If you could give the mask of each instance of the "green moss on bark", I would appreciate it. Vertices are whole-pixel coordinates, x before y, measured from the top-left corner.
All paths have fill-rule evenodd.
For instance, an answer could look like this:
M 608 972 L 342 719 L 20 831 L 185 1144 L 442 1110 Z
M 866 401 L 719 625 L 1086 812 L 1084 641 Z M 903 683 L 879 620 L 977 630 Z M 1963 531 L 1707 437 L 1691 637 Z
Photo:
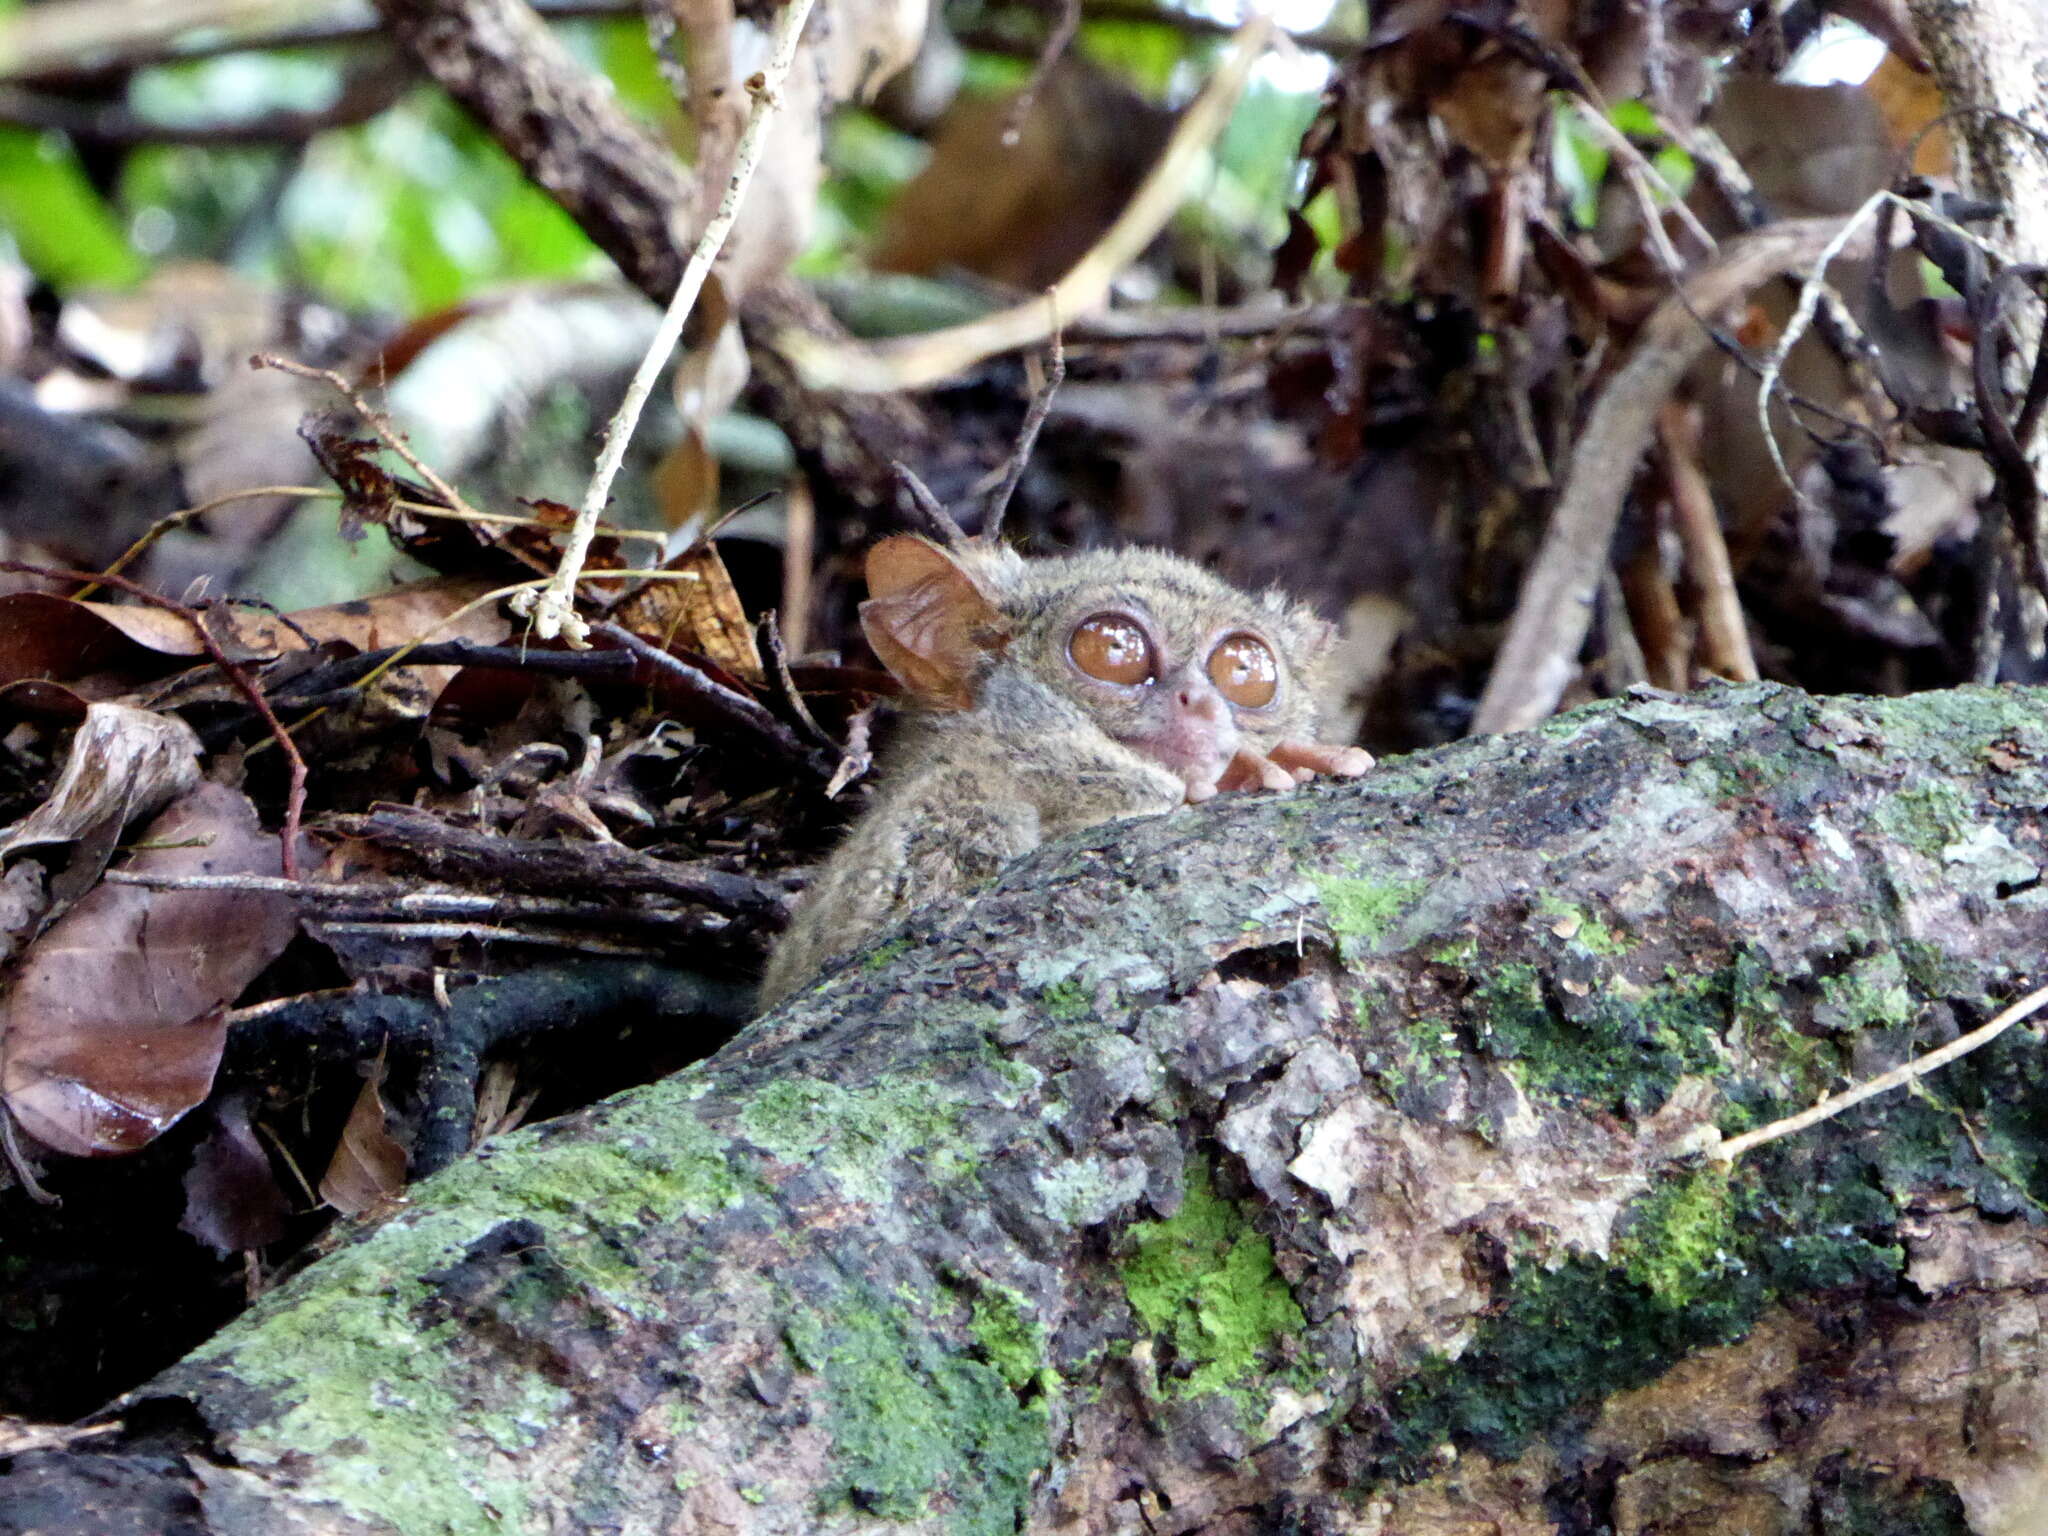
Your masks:
M 1159 1343 L 1165 1395 L 1186 1398 L 1216 1391 L 1245 1394 L 1278 1339 L 1300 1335 L 1307 1324 L 1292 1291 L 1276 1269 L 1271 1242 L 1253 1228 L 1244 1211 L 1215 1191 L 1208 1169 L 1192 1164 L 1182 1206 L 1169 1221 L 1134 1224 L 1129 1233 L 1131 1252 L 1119 1265 L 1126 1292 L 1140 1325 Z
M 836 1472 L 822 1499 L 826 1507 L 848 1505 L 889 1519 L 916 1520 L 940 1511 L 958 1536 L 1007 1536 L 1018 1528 L 1026 1513 L 1032 1479 L 1050 1460 L 1047 1416 L 1041 1403 L 1023 1404 L 995 1365 L 969 1357 L 898 1303 L 852 1300 L 832 1313 L 803 1309 L 788 1324 L 787 1335 L 799 1362 L 823 1378 Z
M 1343 956 L 1348 960 L 1361 959 L 1379 947 L 1402 917 L 1410 910 L 1428 887 L 1426 881 L 1405 879 L 1378 880 L 1356 876 L 1317 874 L 1310 876 Z
M 1772 1299 L 1851 1284 L 1890 1284 L 1903 1266 L 1903 1252 L 1888 1240 L 1897 1207 L 1873 1182 L 1858 1155 L 1837 1142 L 1780 1152 L 1792 1166 L 1744 1168 L 1730 1180 L 1717 1172 L 1700 1172 L 1656 1188 L 1629 1218 L 1611 1263 L 1581 1256 L 1549 1271 L 1527 1263 L 1513 1271 L 1500 1306 L 1459 1357 L 1433 1357 L 1386 1398 L 1384 1423 L 1364 1459 L 1373 1477 L 1412 1480 L 1435 1471 L 1434 1452 L 1447 1443 L 1511 1460 L 1539 1435 L 1556 1433 L 1612 1394 L 1648 1383 L 1691 1351 L 1740 1339 Z

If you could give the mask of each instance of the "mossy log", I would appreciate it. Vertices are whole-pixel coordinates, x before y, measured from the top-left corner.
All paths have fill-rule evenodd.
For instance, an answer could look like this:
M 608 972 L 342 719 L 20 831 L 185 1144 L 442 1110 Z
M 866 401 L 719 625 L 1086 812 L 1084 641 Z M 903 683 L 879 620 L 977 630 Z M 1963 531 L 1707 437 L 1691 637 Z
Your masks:
M 696 1068 L 577 1116 L 497 1140 L 418 1188 L 405 1211 L 305 1272 L 127 1402 L 124 1435 L 15 1458 L 0 1483 L 0 1529 L 90 1510 L 95 1532 L 1414 1532 L 2033 1532 L 2048 1501 L 2047 1236 L 2048 1075 L 2027 1025 L 1927 1081 L 1722 1167 L 1710 1146 L 1953 1036 L 2020 991 L 2048 952 L 2040 815 L 2048 800 L 2048 693 L 1989 689 L 1848 702 L 1753 685 L 1683 702 L 1647 695 L 1388 763 L 1363 780 L 1110 827 L 1042 851 L 963 908 L 929 913 Z

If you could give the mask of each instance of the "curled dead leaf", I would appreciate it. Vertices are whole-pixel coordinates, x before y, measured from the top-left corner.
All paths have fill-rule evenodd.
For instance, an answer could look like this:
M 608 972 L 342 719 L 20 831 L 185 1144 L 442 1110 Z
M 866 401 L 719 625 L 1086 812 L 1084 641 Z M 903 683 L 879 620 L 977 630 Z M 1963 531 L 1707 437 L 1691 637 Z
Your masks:
M 664 569 L 687 573 L 686 580 L 651 582 L 622 601 L 610 616 L 614 622 L 661 647 L 679 646 L 701 654 L 729 672 L 754 684 L 763 678 L 762 662 L 751 625 L 716 546 L 703 542 L 670 560 Z
M 321 1198 L 345 1215 L 360 1215 L 397 1199 L 404 1187 L 408 1155 L 387 1130 L 387 1112 L 379 1091 L 384 1073 L 381 1057 L 373 1065 L 359 1093 L 319 1187 Z
M 200 743 L 194 731 L 177 717 L 114 703 L 91 703 L 73 737 L 63 769 L 45 802 L 20 822 L 0 831 L 0 859 L 26 848 L 86 838 L 96 830 L 119 827 L 159 809 L 198 783 Z
M 205 1098 L 212 1085 L 225 1036 L 224 1009 L 287 944 L 298 926 L 296 902 L 274 893 L 214 890 L 178 891 L 101 884 L 31 944 L 13 989 L 0 1007 L 0 1097 L 26 1131 L 56 1151 L 72 1155 L 116 1155 L 141 1148 Z M 246 796 L 221 784 L 203 783 L 174 803 L 147 828 L 129 870 L 168 875 L 277 875 L 280 868 L 278 839 L 263 831 Z

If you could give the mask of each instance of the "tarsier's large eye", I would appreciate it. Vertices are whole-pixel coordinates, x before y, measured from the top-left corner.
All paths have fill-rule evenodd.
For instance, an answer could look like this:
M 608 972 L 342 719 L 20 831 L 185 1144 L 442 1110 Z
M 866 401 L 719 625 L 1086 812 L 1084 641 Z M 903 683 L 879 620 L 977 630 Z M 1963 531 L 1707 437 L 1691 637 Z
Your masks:
M 1271 648 L 1256 636 L 1240 632 L 1226 637 L 1212 652 L 1208 662 L 1209 678 L 1229 702 L 1242 708 L 1259 709 L 1271 703 L 1277 691 L 1278 662 Z
M 1078 623 L 1069 639 L 1068 654 L 1074 665 L 1084 674 L 1098 680 L 1131 687 L 1153 680 L 1156 668 L 1151 646 L 1143 630 L 1132 620 L 1116 613 L 1099 613 Z

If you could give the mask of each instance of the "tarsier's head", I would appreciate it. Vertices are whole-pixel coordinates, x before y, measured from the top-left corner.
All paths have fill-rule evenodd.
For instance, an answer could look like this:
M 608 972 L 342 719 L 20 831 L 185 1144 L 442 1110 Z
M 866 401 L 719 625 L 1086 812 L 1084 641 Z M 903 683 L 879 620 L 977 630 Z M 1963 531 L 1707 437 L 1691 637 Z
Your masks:
M 974 542 L 950 549 L 907 534 L 883 540 L 867 556 L 870 599 L 861 609 L 862 627 L 878 656 L 917 702 L 929 709 L 971 709 L 1001 668 L 1020 667 L 1038 685 L 1069 701 L 1109 737 L 1165 766 L 1185 782 L 1191 802 L 1206 799 L 1220 788 L 1289 784 L 1313 771 L 1354 773 L 1371 761 L 1361 751 L 1307 747 L 1315 726 L 1314 671 L 1331 638 L 1331 628 L 1304 606 L 1273 593 L 1248 595 L 1179 557 L 1151 550 L 1105 551 L 1026 561 L 1007 550 Z

